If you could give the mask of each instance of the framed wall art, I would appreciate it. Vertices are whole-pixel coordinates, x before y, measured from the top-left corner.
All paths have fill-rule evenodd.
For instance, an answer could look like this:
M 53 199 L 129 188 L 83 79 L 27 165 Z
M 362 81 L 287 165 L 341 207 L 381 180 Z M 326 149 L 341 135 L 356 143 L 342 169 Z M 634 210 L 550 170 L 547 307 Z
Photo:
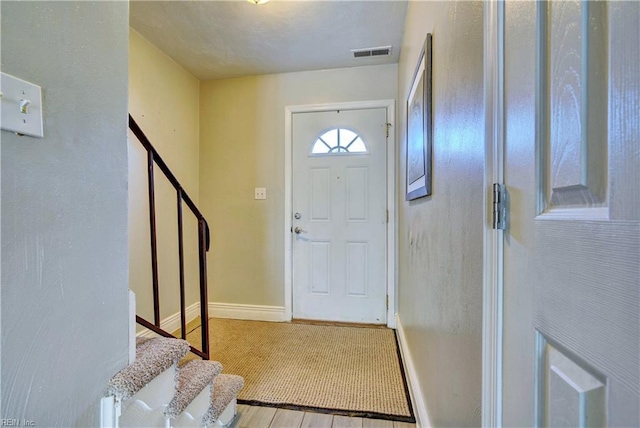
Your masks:
M 407 101 L 407 140 L 406 181 L 407 185 L 406 192 L 406 200 L 411 200 L 430 195 L 432 191 L 432 146 L 433 138 L 432 115 L 432 36 L 429 32 L 426 37 L 411 87 Z

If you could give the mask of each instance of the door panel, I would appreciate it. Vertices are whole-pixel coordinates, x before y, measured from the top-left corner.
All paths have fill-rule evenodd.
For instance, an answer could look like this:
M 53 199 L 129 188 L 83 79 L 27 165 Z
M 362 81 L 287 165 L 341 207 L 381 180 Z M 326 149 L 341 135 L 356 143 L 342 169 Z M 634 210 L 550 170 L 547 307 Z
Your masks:
M 368 190 L 369 186 L 368 179 L 368 167 L 347 167 L 347 195 L 347 221 L 359 221 L 366 222 L 368 219 Z
M 310 219 L 315 222 L 320 221 L 329 222 L 330 220 L 331 207 L 330 190 L 330 168 L 311 168 L 310 181 L 310 188 L 311 192 L 310 199 Z
M 564 1 L 540 4 L 536 41 L 540 49 L 538 53 L 541 71 L 537 78 L 537 84 L 540 89 L 539 97 L 544 98 L 540 106 L 540 138 L 538 142 L 538 160 L 541 170 L 539 176 L 540 200 L 545 203 L 539 207 L 541 212 L 548 209 L 603 206 L 606 202 L 607 176 L 607 22 L 606 3 L 598 1 Z
M 640 167 L 640 118 L 639 32 L 640 4 L 635 2 L 565 2 L 506 2 L 505 14 L 505 182 L 508 191 L 509 213 L 504 249 L 504 384 L 503 421 L 505 426 L 640 426 L 640 230 L 637 180 Z
M 315 294 L 330 295 L 330 289 L 331 255 L 331 243 L 326 241 L 310 241 L 309 244 L 310 252 L 309 263 L 310 267 L 309 272 L 310 273 L 309 282 L 311 285 L 310 293 Z
M 541 425 L 557 427 L 583 427 L 587 426 L 600 427 L 606 426 L 606 385 L 600 376 L 596 377 L 580 364 L 551 345 L 545 342 L 543 346 L 542 374 L 547 385 L 548 400 L 546 404 L 547 408 Z
M 367 297 L 367 284 L 368 280 L 367 275 L 369 269 L 368 262 L 368 242 L 347 242 L 347 296 L 356 296 Z
M 377 109 L 298 113 L 293 116 L 293 234 L 293 318 L 385 324 L 386 317 L 386 108 Z M 356 134 L 362 137 L 367 153 L 336 153 L 311 153 L 314 142 L 328 130 L 333 128 L 346 128 L 356 133 L 345 132 L 349 139 L 342 145 L 347 145 Z M 325 152 L 337 140 L 337 132 L 327 136 L 327 145 L 320 144 Z

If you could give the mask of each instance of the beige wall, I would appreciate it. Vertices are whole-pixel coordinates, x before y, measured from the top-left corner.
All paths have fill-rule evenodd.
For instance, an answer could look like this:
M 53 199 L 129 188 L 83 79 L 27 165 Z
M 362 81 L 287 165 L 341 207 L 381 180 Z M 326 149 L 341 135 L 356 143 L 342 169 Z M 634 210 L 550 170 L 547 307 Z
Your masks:
M 203 82 L 201 86 L 200 195 L 201 205 L 212 229 L 212 249 L 209 255 L 209 301 L 216 302 L 278 306 L 284 306 L 284 108 L 289 105 L 341 102 L 396 98 L 397 82 L 397 65 L 386 65 L 332 70 L 279 74 Z M 254 187 L 267 187 L 267 200 L 254 200 Z
M 192 199 L 197 203 L 199 191 L 199 81 L 135 31 L 130 29 L 129 82 L 129 111 Z M 136 294 L 138 314 L 153 322 L 153 315 L 149 228 L 148 193 L 146 162 L 146 152 L 135 138 L 130 134 L 129 154 L 129 207 L 130 287 Z M 160 171 L 156 167 L 156 207 L 161 318 L 165 318 L 179 311 L 179 275 L 178 258 L 176 192 Z M 198 301 L 197 238 L 197 222 L 185 205 L 183 209 L 184 217 L 187 305 Z
M 481 399 L 482 251 L 484 120 L 483 115 L 483 2 L 410 2 L 407 17 L 398 71 L 399 115 L 401 119 L 399 142 L 399 317 L 407 336 L 408 346 L 417 370 L 421 389 L 425 397 L 431 422 L 435 426 L 480 426 Z M 433 153 L 433 195 L 410 202 L 404 201 L 406 168 L 405 135 L 406 100 L 425 36 L 430 31 L 433 35 L 433 118 L 434 130 Z

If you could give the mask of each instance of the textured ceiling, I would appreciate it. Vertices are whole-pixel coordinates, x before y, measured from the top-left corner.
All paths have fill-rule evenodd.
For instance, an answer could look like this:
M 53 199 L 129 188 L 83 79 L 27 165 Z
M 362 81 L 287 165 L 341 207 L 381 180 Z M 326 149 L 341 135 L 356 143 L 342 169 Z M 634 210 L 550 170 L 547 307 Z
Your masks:
M 407 1 L 283 0 L 274 0 L 262 5 L 255 5 L 243 0 L 221 1 L 149 1 L 135 0 L 130 3 L 130 22 L 132 27 L 198 78 L 204 80 L 263 74 L 397 63 L 407 7 Z M 391 56 L 354 59 L 350 50 L 393 45 Z

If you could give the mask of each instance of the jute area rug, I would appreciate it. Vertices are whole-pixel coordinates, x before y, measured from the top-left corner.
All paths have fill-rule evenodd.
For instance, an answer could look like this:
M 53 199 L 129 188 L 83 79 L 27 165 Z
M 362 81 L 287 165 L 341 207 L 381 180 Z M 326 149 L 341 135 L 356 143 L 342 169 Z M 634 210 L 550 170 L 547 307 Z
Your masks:
M 222 362 L 224 373 L 242 375 L 246 382 L 238 397 L 242 404 L 270 406 L 364 417 L 373 417 L 408 422 L 415 422 L 399 357 L 395 332 L 389 329 L 248 321 L 212 318 L 209 323 L 211 360 Z M 201 331 L 199 327 L 187 334 L 187 340 L 197 348 L 201 343 Z

